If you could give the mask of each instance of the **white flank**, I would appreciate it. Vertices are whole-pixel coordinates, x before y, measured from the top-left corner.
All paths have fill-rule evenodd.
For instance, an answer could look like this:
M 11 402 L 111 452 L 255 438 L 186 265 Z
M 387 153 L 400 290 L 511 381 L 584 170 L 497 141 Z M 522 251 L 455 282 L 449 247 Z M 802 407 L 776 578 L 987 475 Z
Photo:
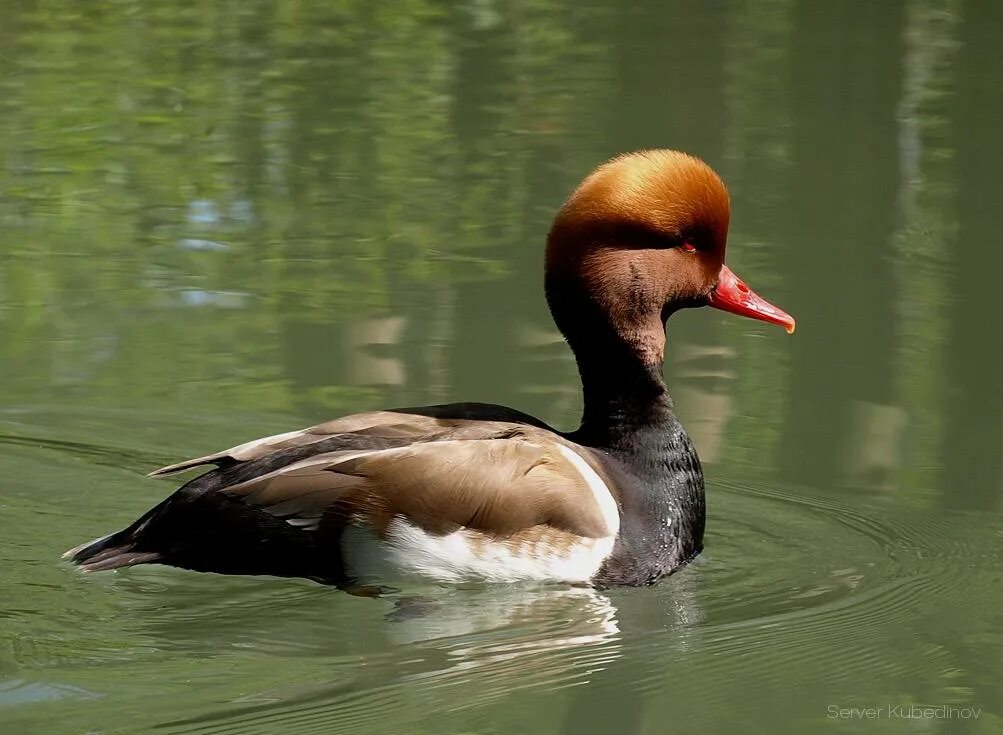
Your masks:
M 441 582 L 454 583 L 468 581 L 507 582 L 528 581 L 551 582 L 586 582 L 590 580 L 613 549 L 615 537 L 581 538 L 581 542 L 557 550 L 551 547 L 545 535 L 538 541 L 513 547 L 500 541 L 488 540 L 480 532 L 464 529 L 442 536 L 429 534 L 398 516 L 389 523 L 385 540 L 381 540 L 367 530 L 359 528 L 346 529 L 343 544 L 345 562 L 351 573 L 365 583 L 390 582 L 402 576 L 416 576 Z
M 478 531 L 466 529 L 440 536 L 427 533 L 402 517 L 393 518 L 388 527 L 384 541 L 365 529 L 354 527 L 347 529 L 343 539 L 343 551 L 346 564 L 351 573 L 365 583 L 388 582 L 403 575 L 413 575 L 441 582 L 453 583 L 468 581 L 504 582 L 530 581 L 547 582 L 589 582 L 612 551 L 619 526 L 619 514 L 615 501 L 602 479 L 579 455 L 569 448 L 560 445 L 561 452 L 584 477 L 605 519 L 610 534 L 599 538 L 581 537 L 577 543 L 566 545 L 566 533 L 555 529 L 552 535 L 545 532 L 532 542 L 510 543 L 491 539 Z

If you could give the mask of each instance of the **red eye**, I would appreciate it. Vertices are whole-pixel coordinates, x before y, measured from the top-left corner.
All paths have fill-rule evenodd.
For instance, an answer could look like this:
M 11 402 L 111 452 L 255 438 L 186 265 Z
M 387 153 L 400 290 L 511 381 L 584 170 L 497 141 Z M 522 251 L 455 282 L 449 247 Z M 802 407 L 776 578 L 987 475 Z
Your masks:
M 691 253 L 696 251 L 697 249 L 691 242 L 685 242 L 681 245 L 681 249 L 685 252 Z

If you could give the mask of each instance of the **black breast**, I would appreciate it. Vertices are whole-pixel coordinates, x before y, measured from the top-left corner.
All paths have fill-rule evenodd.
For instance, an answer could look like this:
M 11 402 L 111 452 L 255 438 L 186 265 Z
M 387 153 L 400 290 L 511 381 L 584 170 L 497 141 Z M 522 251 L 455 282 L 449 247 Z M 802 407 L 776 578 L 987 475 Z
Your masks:
M 593 581 L 601 585 L 649 585 L 661 577 L 672 573 L 696 556 L 702 549 L 705 520 L 705 498 L 703 474 L 698 456 L 685 430 L 674 417 L 660 425 L 638 432 L 616 446 L 602 450 L 603 463 L 616 483 L 621 509 L 621 525 L 615 548 Z

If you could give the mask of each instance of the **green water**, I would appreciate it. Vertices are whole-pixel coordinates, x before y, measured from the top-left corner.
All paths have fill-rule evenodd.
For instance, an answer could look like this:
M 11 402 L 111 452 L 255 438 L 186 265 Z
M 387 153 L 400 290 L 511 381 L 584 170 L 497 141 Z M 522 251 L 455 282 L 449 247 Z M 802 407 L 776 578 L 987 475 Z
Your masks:
M 0 733 L 813 733 L 1003 733 L 1003 401 L 1000 335 L 1003 7 L 997 0 L 652 2 L 374 2 L 259 0 L 238 3 L 12 0 L 0 13 Z M 361 409 L 456 400 L 503 402 L 570 429 L 578 418 L 579 390 L 573 363 L 549 320 L 541 290 L 541 246 L 552 212 L 587 170 L 613 153 L 648 146 L 678 147 L 706 158 L 730 183 L 733 205 L 730 264 L 758 291 L 799 318 L 797 335 L 711 310 L 685 312 L 671 320 L 667 380 L 706 465 L 709 511 L 706 551 L 696 563 L 654 588 L 601 591 L 509 587 L 434 590 L 418 599 L 363 600 L 303 581 L 217 577 L 155 567 L 84 577 L 58 560 L 62 550 L 127 523 L 175 487 L 141 475 L 168 462 Z M 968 707 L 913 717 L 909 705 Z

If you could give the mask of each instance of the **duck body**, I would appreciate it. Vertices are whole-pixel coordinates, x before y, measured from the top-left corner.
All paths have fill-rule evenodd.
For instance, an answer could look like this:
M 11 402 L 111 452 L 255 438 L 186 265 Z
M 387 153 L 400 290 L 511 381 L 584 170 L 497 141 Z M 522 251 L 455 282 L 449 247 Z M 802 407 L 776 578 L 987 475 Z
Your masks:
M 668 411 L 665 425 L 653 425 L 644 434 L 631 433 L 635 445 L 603 448 L 584 445 L 529 416 L 502 406 L 465 403 L 375 412 L 350 416 L 300 431 L 268 437 L 223 452 L 156 470 L 152 475 L 163 476 L 214 463 L 217 467 L 190 481 L 126 529 L 67 553 L 86 570 L 95 571 L 142 563 L 160 563 L 197 571 L 306 577 L 348 588 L 392 584 L 412 576 L 445 583 L 475 581 L 646 584 L 675 569 L 700 551 L 703 527 L 703 478 L 696 455 L 680 425 Z M 429 480 L 436 485 L 431 493 L 420 488 Z
M 437 582 L 561 582 L 602 586 L 648 584 L 680 568 L 702 550 L 705 517 L 704 478 L 694 446 L 673 413 L 662 373 L 666 319 L 682 307 L 709 305 L 794 329 L 792 318 L 754 294 L 723 263 L 728 217 L 727 189 L 701 161 L 673 151 L 648 151 L 617 158 L 594 171 L 563 206 L 548 237 L 545 286 L 552 315 L 575 354 L 583 384 L 584 410 L 580 428 L 565 434 L 520 411 L 490 404 L 462 403 L 355 414 L 305 429 L 267 437 L 157 470 L 154 477 L 213 465 L 123 530 L 67 551 L 65 556 L 89 572 L 155 562 L 203 572 L 306 577 L 352 590 L 390 585 L 410 576 Z

